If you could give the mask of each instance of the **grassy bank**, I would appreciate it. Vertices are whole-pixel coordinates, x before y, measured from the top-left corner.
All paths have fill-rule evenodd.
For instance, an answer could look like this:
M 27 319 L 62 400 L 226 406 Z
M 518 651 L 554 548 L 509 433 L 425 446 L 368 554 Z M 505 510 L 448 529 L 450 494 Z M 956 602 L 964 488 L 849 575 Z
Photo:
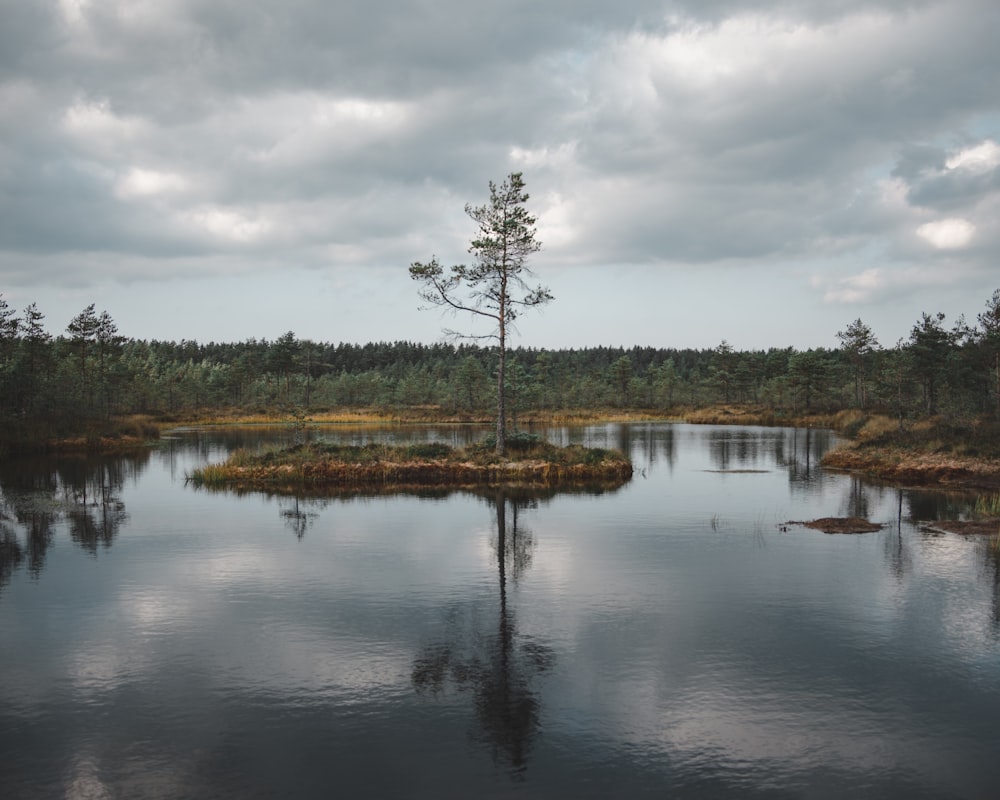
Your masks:
M 146 446 L 159 438 L 163 425 L 147 415 L 131 415 L 107 420 L 94 420 L 72 426 L 72 434 L 33 426 L 29 421 L 14 431 L 7 431 L 0 434 L 0 453 L 75 452 L 90 452 L 113 453 L 127 451 Z
M 704 407 L 688 406 L 675 406 L 668 409 L 646 408 L 627 409 L 604 407 L 581 409 L 536 409 L 517 413 L 516 418 L 517 425 L 548 424 L 565 425 L 622 422 L 671 421 L 698 424 L 718 424 L 839 428 L 845 415 L 851 418 L 856 412 L 841 412 L 837 414 L 818 414 L 809 412 L 787 413 L 761 406 L 725 404 Z M 491 411 L 470 412 L 429 405 L 392 408 L 363 407 L 305 411 L 274 408 L 249 412 L 237 409 L 186 413 L 160 417 L 160 424 L 164 426 L 189 425 L 271 425 L 292 423 L 297 420 L 312 424 L 492 424 L 496 420 Z
M 228 411 L 192 412 L 181 415 L 166 415 L 160 418 L 160 425 L 164 427 L 195 425 L 215 426 L 240 425 L 274 425 L 298 422 L 322 425 L 356 424 L 495 424 L 495 415 L 487 411 L 476 413 L 452 410 L 436 406 L 413 406 L 392 409 L 359 407 L 328 410 L 290 411 L 279 409 L 263 409 L 252 412 L 237 410 Z M 515 419 L 518 425 L 541 424 L 589 424 L 601 422 L 632 422 L 680 419 L 676 414 L 654 410 L 590 409 L 551 410 L 547 409 L 518 413 Z
M 622 454 L 615 451 L 578 446 L 558 447 L 533 437 L 520 437 L 507 457 L 497 457 L 487 442 L 457 449 L 441 443 L 425 443 L 401 446 L 369 445 L 338 445 L 321 442 L 256 453 L 239 450 L 224 462 L 196 470 L 188 477 L 196 486 L 241 490 L 292 491 L 303 488 L 341 487 L 430 486 L 467 487 L 498 485 L 545 487 L 560 485 L 580 486 L 595 483 L 622 484 L 632 477 L 632 465 Z
M 898 421 L 884 416 L 865 416 L 858 414 L 839 428 L 852 439 L 824 456 L 822 464 L 826 467 L 860 472 L 897 483 L 916 486 L 933 486 L 980 491 L 1000 489 L 1000 425 L 991 421 L 975 420 L 959 424 L 938 417 L 900 426 Z
M 168 429 L 187 426 L 309 425 L 469 424 L 492 425 L 495 419 L 490 411 L 470 412 L 430 405 L 389 408 L 365 407 L 308 410 L 277 407 L 252 410 L 215 408 L 154 415 L 137 414 L 105 420 L 78 421 L 61 432 L 28 421 L 9 431 L 0 431 L 0 452 L 87 451 L 114 452 L 147 444 Z M 582 409 L 541 409 L 519 412 L 516 417 L 516 425 L 575 425 L 661 421 L 681 421 L 701 424 L 796 425 L 815 427 L 831 427 L 830 417 L 780 415 L 767 408 L 719 405 L 705 408 L 639 409 L 602 408 Z

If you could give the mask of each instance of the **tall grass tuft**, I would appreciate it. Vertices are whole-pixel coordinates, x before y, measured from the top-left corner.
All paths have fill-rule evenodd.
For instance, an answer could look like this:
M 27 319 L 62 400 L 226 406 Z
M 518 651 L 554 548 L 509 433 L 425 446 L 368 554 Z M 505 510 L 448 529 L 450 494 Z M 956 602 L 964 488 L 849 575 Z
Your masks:
M 975 516 L 990 518 L 1000 517 L 1000 493 L 989 495 L 982 495 L 977 498 L 974 509 Z
M 861 429 L 864 427 L 868 420 L 868 416 L 859 409 L 844 409 L 833 416 L 833 429 L 850 438 L 856 437 Z
M 193 471 L 188 479 L 196 486 L 203 487 L 221 487 L 228 484 L 230 477 L 230 472 L 222 465 L 207 465 Z
M 131 436 L 145 440 L 154 440 L 159 438 L 160 432 L 159 428 L 149 416 L 136 414 L 125 418 L 119 421 L 117 425 L 117 434 L 125 436 Z
M 894 435 L 899 432 L 899 424 L 897 420 L 885 415 L 872 415 L 866 419 L 856 433 L 857 441 L 864 442 L 875 442 Z

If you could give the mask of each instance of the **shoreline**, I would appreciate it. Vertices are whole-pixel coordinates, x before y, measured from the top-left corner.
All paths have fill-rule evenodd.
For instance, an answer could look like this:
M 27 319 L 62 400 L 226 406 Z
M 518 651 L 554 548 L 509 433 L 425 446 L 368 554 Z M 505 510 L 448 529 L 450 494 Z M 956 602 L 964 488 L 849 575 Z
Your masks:
M 939 488 L 943 490 L 958 490 L 978 493 L 1000 491 L 1000 461 L 993 459 L 972 458 L 939 453 L 916 453 L 899 448 L 881 449 L 879 453 L 871 453 L 848 446 L 828 452 L 820 461 L 822 468 L 861 474 L 895 484 L 917 488 Z
M 886 431 L 896 425 L 881 417 L 851 410 L 828 414 L 777 415 L 765 408 L 722 405 L 700 408 L 678 406 L 668 410 L 642 409 L 539 410 L 517 414 L 518 425 L 572 425 L 655 422 L 830 429 L 846 438 L 845 444 L 822 457 L 821 466 L 828 469 L 858 473 L 898 485 L 980 493 L 1000 491 L 1000 458 L 987 449 L 983 454 L 968 455 L 968 443 L 959 440 L 943 447 L 926 434 L 943 424 L 933 420 L 916 421 L 906 439 Z M 218 427 L 268 426 L 320 429 L 327 426 L 374 425 L 491 425 L 495 420 L 488 414 L 457 413 L 434 406 L 399 409 L 349 408 L 314 413 L 273 411 L 251 413 L 193 414 L 168 418 L 137 414 L 118 421 L 114 432 L 107 430 L 51 440 L 37 446 L 15 447 L 11 452 L 90 453 L 114 454 L 155 446 L 160 436 L 172 430 Z M 982 438 L 988 442 L 995 437 L 985 432 Z
M 199 488 L 232 490 L 238 492 L 260 491 L 294 493 L 301 489 L 326 491 L 383 490 L 470 490 L 488 488 L 527 489 L 602 489 L 617 488 L 632 479 L 632 468 L 610 468 L 564 467 L 544 461 L 518 462 L 490 465 L 462 464 L 458 465 L 429 461 L 407 463 L 383 462 L 373 466 L 345 462 L 339 465 L 340 470 L 330 469 L 326 463 L 307 464 L 298 469 L 283 465 L 264 467 L 238 467 L 227 470 L 225 476 L 213 477 L 210 481 L 190 476 L 189 480 Z

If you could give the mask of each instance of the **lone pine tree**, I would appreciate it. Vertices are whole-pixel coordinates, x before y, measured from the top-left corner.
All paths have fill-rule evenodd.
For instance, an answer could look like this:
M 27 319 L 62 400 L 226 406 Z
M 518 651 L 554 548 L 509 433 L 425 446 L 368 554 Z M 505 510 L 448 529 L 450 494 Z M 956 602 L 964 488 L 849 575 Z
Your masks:
M 429 263 L 414 262 L 409 269 L 411 277 L 422 284 L 419 296 L 429 304 L 456 312 L 461 311 L 490 320 L 494 327 L 490 333 L 479 336 L 446 331 L 452 335 L 467 338 L 492 338 L 498 343 L 496 452 L 502 456 L 506 450 L 506 418 L 505 393 L 507 336 L 522 310 L 549 303 L 553 298 L 548 289 L 540 285 L 534 288 L 529 287 L 524 276 L 533 276 L 527 265 L 528 257 L 541 249 L 541 243 L 536 240 L 535 219 L 524 206 L 528 199 L 521 173 L 512 173 L 498 186 L 490 181 L 490 198 L 486 205 L 475 207 L 467 205 L 464 210 L 477 223 L 478 231 L 468 250 L 474 261 L 469 265 L 453 265 L 446 271 L 434 256 Z

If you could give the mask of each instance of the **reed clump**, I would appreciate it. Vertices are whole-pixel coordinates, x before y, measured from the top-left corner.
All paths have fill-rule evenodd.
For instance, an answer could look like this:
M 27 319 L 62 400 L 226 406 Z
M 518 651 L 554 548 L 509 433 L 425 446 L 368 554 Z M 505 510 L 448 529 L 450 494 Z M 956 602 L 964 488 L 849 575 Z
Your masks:
M 977 499 L 974 508 L 974 514 L 980 518 L 1000 518 L 1000 493 L 982 494 Z
M 209 488 L 229 488 L 239 490 L 272 490 L 321 487 L 454 486 L 512 485 L 529 486 L 579 485 L 604 481 L 623 483 L 632 477 L 632 464 L 618 451 L 578 446 L 558 447 L 535 437 L 514 437 L 506 457 L 496 456 L 488 440 L 461 449 L 434 442 L 394 446 L 383 444 L 350 445 L 316 442 L 257 453 L 240 450 L 234 452 L 227 461 L 195 470 L 189 477 L 194 485 Z

